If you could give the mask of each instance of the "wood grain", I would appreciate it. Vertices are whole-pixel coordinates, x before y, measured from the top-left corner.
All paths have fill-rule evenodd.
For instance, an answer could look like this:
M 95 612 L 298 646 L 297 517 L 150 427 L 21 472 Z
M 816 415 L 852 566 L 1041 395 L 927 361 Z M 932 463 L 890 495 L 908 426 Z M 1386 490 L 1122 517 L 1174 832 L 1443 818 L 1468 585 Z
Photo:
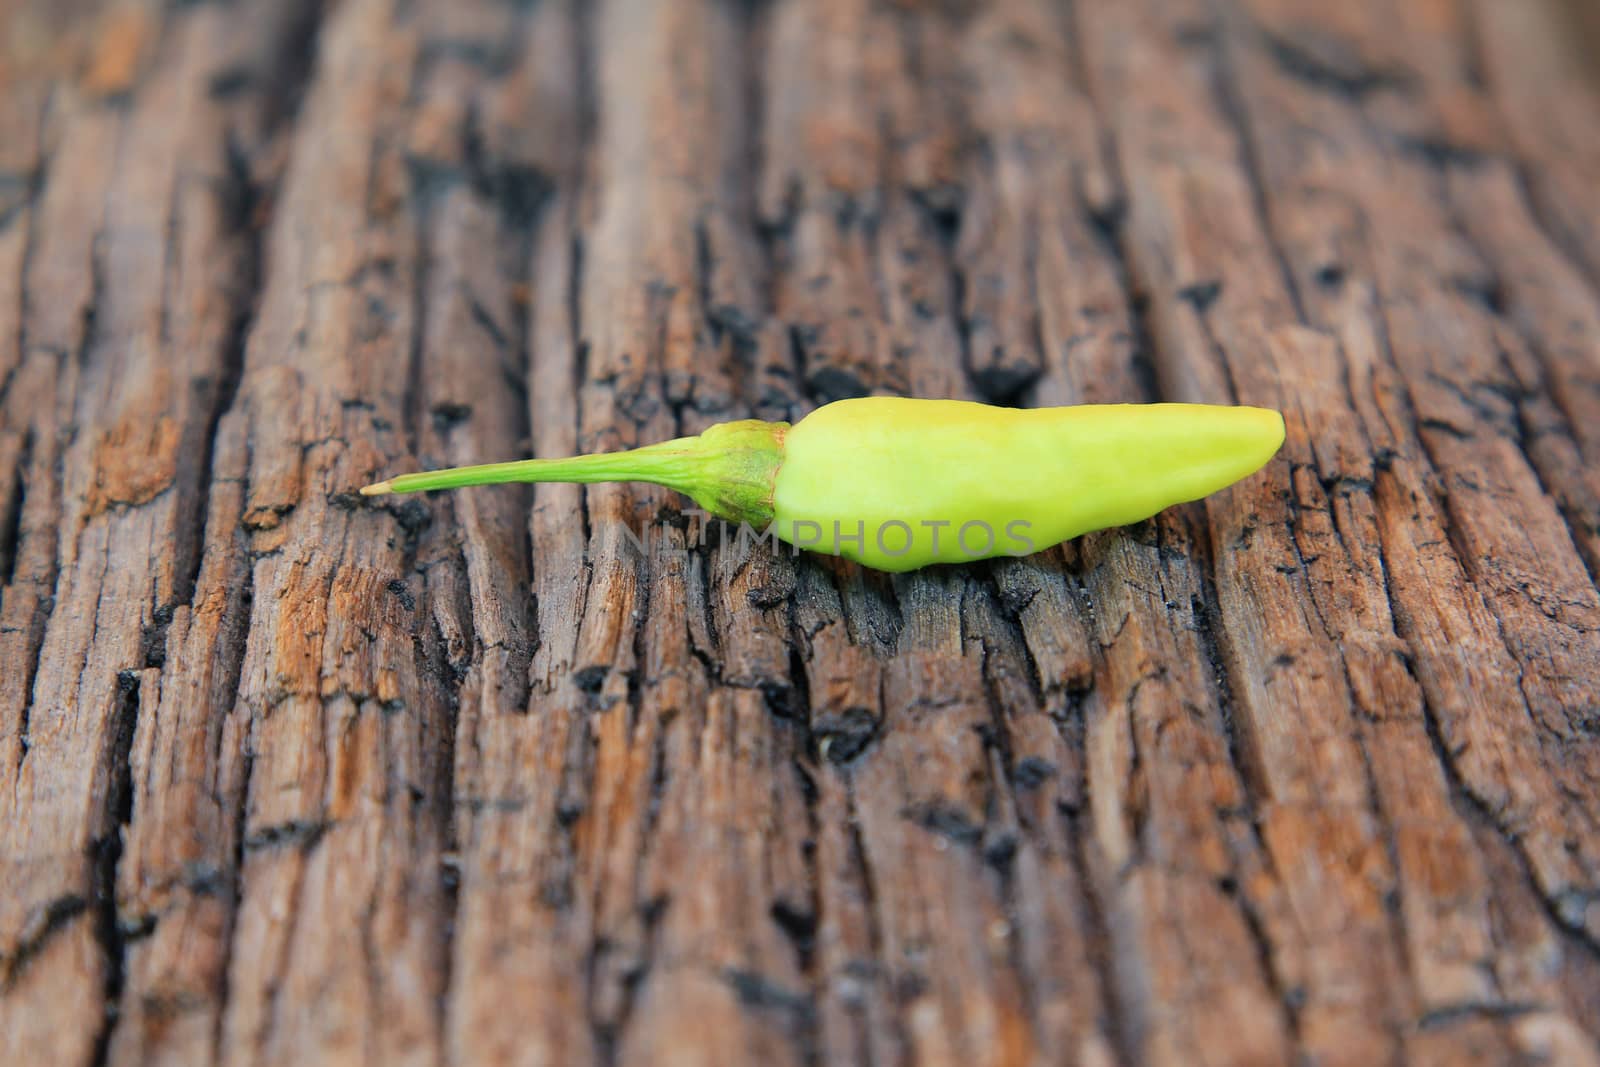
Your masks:
M 442 0 L 116 2 L 14 5 L 0 34 L 0 1055 L 7 1063 L 1048 1064 L 1600 1064 L 1600 80 L 1592 14 L 1565 0 L 1069 0 Z M 1033 404 L 1167 400 L 1265 404 L 1285 411 L 1288 444 L 1262 474 L 1208 500 L 1025 559 L 891 577 L 747 542 L 649 486 L 510 486 L 367 502 L 356 486 L 410 468 L 634 446 L 739 417 L 796 418 L 827 400 L 874 391 Z

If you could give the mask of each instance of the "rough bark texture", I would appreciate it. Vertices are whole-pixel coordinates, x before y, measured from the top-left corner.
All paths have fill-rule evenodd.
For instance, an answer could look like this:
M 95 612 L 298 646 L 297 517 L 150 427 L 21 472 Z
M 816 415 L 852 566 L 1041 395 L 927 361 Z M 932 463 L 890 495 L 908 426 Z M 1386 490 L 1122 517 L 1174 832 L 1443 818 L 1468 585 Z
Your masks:
M 400 0 L 54 3 L 8 5 L 0 51 L 0 1061 L 9 1064 L 607 1064 L 1600 1064 L 1600 16 L 1563 0 L 541 0 Z M 1268 404 L 1286 412 L 1289 443 L 1263 474 L 1207 501 L 1027 559 L 890 578 L 820 559 L 753 552 L 688 520 L 673 493 L 636 487 L 507 487 L 369 503 L 354 487 L 414 467 L 623 447 L 866 391 L 1029 404 L 1167 399 Z

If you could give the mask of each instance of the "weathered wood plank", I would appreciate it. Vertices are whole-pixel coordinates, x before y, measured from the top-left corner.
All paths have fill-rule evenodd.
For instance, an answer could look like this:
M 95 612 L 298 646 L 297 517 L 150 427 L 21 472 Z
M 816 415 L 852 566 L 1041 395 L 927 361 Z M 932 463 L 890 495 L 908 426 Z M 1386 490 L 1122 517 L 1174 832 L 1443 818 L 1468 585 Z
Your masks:
M 19 5 L 0 64 L 0 1040 L 8 1062 L 829 1063 L 1600 1063 L 1600 480 L 1600 233 L 1594 226 L 1600 91 L 1582 11 L 1565 0 L 962 2 L 660 0 L 154 4 Z M 872 391 L 1047 404 L 1175 399 L 1269 404 L 1285 410 L 1290 440 L 1264 474 L 1207 501 L 1025 559 L 890 578 L 743 538 L 648 486 L 511 486 L 367 503 L 353 488 L 399 469 L 632 446 L 740 417 L 795 418 L 828 399 Z

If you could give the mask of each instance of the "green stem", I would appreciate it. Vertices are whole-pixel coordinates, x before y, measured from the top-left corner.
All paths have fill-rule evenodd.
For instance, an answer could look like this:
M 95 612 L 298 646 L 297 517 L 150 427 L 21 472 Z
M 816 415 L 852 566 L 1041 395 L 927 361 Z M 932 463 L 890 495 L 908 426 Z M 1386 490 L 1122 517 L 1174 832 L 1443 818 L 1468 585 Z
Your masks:
M 514 482 L 557 482 L 580 483 L 636 481 L 660 485 L 689 495 L 710 513 L 724 519 L 767 525 L 773 518 L 773 495 L 777 471 L 783 460 L 783 441 L 789 424 L 744 420 L 714 425 L 698 436 L 680 438 L 631 450 L 571 457 L 514 461 L 400 475 L 361 488 L 362 495 L 373 496 Z
M 696 466 L 698 437 L 678 439 L 632 450 L 561 458 L 534 459 L 478 465 L 405 474 L 364 487 L 360 492 L 368 496 L 469 487 L 488 484 L 555 482 L 580 483 L 642 481 L 684 491 L 686 478 Z

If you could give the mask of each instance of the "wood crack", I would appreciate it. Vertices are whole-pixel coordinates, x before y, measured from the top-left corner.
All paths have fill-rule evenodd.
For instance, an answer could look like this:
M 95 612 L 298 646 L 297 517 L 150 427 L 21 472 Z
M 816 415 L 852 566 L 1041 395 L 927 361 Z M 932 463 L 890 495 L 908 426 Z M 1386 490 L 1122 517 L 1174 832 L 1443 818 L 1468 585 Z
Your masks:
M 107 763 L 112 769 L 112 783 L 107 793 L 111 817 L 108 833 L 94 844 L 95 855 L 93 885 L 96 936 L 106 957 L 104 988 L 105 1017 L 95 1041 L 93 1065 L 101 1067 L 106 1063 L 113 1033 L 119 1021 L 127 966 L 127 939 L 130 931 L 118 909 L 118 865 L 122 857 L 124 832 L 132 818 L 133 793 L 131 751 L 144 698 L 145 684 L 139 673 L 127 671 L 118 676 L 118 705 L 115 709 Z

